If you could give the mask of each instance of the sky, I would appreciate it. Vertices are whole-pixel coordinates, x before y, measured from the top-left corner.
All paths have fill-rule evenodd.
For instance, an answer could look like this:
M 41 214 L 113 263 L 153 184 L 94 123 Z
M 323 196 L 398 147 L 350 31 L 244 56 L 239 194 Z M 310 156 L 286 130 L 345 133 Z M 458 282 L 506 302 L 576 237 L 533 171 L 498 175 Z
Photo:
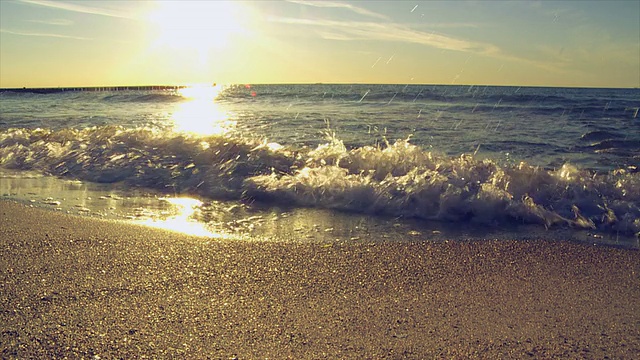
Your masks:
M 179 85 L 199 83 L 240 84 L 275 83 L 364 83 L 606 87 L 640 87 L 640 1 L 305 1 L 97 1 L 0 0 L 0 87 L 51 87 L 141 85 Z

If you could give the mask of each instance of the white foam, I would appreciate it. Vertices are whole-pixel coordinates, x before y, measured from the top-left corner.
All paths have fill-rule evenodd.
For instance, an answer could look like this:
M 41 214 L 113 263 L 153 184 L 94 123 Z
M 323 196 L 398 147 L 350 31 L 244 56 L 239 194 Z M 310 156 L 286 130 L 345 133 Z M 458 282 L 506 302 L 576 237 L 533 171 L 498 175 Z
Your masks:
M 320 207 L 366 213 L 484 224 L 499 224 L 515 222 L 538 223 L 548 227 L 563 226 L 629 234 L 640 234 L 640 173 L 625 169 L 599 174 L 568 163 L 552 171 L 525 163 L 507 164 L 463 154 L 451 157 L 415 146 L 407 138 L 376 147 L 366 146 L 349 149 L 333 134 L 324 143 L 313 149 L 284 146 L 261 139 L 226 135 L 198 136 L 144 127 L 131 129 L 115 126 L 105 126 L 78 130 L 11 129 L 0 132 L 0 166 L 20 170 L 32 170 L 48 174 L 103 183 L 123 182 L 130 186 L 151 188 L 172 193 L 191 193 L 215 199 L 239 199 L 247 197 L 308 207 Z

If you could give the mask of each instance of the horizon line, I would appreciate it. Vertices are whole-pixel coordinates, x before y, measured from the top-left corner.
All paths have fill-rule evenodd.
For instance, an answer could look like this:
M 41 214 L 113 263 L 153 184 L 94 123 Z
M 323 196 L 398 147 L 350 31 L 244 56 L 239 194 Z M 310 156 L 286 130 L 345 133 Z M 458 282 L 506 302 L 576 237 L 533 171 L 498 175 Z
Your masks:
M 517 87 L 540 88 L 566 88 L 589 89 L 640 89 L 640 86 L 618 87 L 611 86 L 563 85 L 525 85 L 485 84 L 454 84 L 432 83 L 380 83 L 358 82 L 309 82 L 253 83 L 239 82 L 237 83 L 186 83 L 178 85 L 172 84 L 138 85 L 94 85 L 72 86 L 50 86 L 22 87 L 0 87 L 0 91 L 31 91 L 35 90 L 52 91 L 81 91 L 105 89 L 104 91 L 138 90 L 135 88 L 143 88 L 147 90 L 161 90 L 185 88 L 204 85 L 219 86 L 258 85 L 387 85 L 410 86 L 468 86 L 472 87 L 476 86 L 485 87 Z

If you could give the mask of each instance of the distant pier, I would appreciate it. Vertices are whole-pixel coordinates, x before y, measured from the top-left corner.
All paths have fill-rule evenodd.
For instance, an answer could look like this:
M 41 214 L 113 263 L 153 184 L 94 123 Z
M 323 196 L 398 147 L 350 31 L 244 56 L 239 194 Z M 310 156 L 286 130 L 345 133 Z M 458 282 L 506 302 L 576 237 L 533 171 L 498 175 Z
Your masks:
M 47 94 L 65 92 L 82 92 L 86 91 L 93 92 L 118 91 L 143 91 L 166 90 L 175 90 L 185 88 L 185 86 L 152 85 L 154 86 L 115 86 L 93 87 L 70 87 L 48 88 L 0 88 L 0 92 L 34 93 L 39 94 Z

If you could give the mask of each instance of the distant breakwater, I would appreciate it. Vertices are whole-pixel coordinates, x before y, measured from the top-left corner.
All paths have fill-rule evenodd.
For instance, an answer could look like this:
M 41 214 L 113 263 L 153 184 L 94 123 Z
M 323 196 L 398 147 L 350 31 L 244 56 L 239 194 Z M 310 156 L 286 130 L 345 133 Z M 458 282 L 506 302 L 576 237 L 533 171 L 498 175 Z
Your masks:
M 165 90 L 175 90 L 187 87 L 185 86 L 177 86 L 155 85 L 153 86 L 112 86 L 90 87 L 69 87 L 47 88 L 1 88 L 0 92 L 34 93 L 39 94 L 47 94 L 65 92 L 73 92 L 86 91 L 90 92 L 111 91 L 142 91 Z

